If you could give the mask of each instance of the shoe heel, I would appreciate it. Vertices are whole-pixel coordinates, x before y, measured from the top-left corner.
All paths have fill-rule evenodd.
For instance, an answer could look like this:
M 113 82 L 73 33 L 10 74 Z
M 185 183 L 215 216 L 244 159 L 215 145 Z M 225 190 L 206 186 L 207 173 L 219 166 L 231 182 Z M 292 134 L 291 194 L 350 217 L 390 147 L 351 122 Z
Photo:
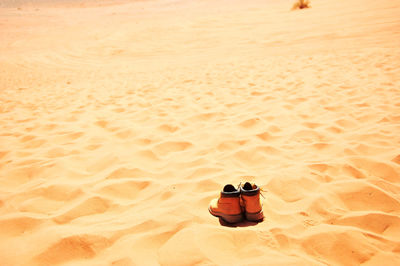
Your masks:
M 225 222 L 233 224 L 236 223 L 241 222 L 243 219 L 243 215 L 241 214 L 237 214 L 239 215 L 222 215 L 219 217 L 225 221 Z
M 248 221 L 259 222 L 263 220 L 264 218 L 263 211 L 261 211 L 257 213 L 248 213 L 246 212 L 245 214 L 246 218 Z

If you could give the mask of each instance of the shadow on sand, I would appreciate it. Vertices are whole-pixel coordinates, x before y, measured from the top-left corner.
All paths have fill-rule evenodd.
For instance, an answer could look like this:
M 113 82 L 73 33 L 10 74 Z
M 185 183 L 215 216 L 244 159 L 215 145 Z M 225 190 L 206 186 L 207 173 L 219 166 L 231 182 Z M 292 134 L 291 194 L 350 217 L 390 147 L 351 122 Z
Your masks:
M 245 227 L 254 226 L 260 223 L 264 221 L 262 220 L 256 222 L 245 220 L 242 221 L 237 223 L 229 223 L 225 221 L 221 218 L 219 218 L 219 221 L 222 226 L 231 227 Z

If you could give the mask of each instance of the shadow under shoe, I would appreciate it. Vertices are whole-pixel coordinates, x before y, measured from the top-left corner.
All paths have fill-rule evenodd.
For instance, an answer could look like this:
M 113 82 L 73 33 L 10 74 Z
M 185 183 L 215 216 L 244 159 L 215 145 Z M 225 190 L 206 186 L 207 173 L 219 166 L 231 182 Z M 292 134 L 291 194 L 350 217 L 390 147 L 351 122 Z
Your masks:
M 241 198 L 243 203 L 245 216 L 248 221 L 260 222 L 263 221 L 264 217 L 262 208 L 262 204 L 260 198 L 260 189 L 256 184 L 252 184 L 248 182 L 247 182 L 242 186 L 240 187 L 241 193 Z
M 231 224 L 233 223 L 237 223 L 243 220 L 243 216 L 240 204 L 240 190 L 235 188 L 232 184 L 227 184 L 220 193 L 220 198 L 212 200 L 209 206 L 209 212 L 213 215 L 220 218 L 226 222 Z
M 260 222 L 247 221 L 249 220 L 243 219 L 242 221 L 235 223 L 228 223 L 221 218 L 219 216 L 219 222 L 221 226 L 236 228 L 237 227 L 246 227 L 255 226 Z

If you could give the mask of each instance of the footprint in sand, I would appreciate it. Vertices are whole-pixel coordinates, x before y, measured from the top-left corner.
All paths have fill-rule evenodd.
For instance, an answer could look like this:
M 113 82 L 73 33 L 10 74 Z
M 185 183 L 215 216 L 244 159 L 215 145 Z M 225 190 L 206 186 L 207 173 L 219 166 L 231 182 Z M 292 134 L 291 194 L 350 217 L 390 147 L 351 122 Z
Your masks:
M 159 144 L 154 147 L 154 152 L 162 156 L 164 156 L 170 153 L 177 152 L 181 152 L 186 150 L 193 146 L 194 145 L 190 142 L 182 141 L 168 141 Z
M 96 235 L 74 235 L 63 238 L 49 246 L 45 251 L 35 257 L 35 262 L 41 265 L 54 265 L 69 262 L 67 261 L 82 259 L 87 259 L 95 257 L 99 253 L 103 250 L 112 245 L 112 242 L 108 239 L 104 237 Z
M 29 217 L 17 217 L 13 218 L 4 218 L 0 219 L 0 235 L 5 236 L 11 236 L 15 237 L 23 234 L 31 232 L 36 228 L 40 226 L 40 225 L 44 222 L 39 219 L 37 219 Z
M 143 180 L 143 178 L 140 180 L 137 179 L 133 180 L 131 178 L 127 179 L 126 178 L 122 179 L 113 179 L 106 182 L 102 182 L 102 183 L 96 191 L 100 194 L 115 198 L 132 199 L 130 200 L 139 198 L 143 196 L 149 196 L 153 194 L 157 194 L 158 186 L 149 180 Z M 149 194 L 152 190 L 154 192 Z
M 108 200 L 104 199 L 101 197 L 93 197 L 86 199 L 71 208 L 60 215 L 52 219 L 57 223 L 62 224 L 70 222 L 72 220 L 90 215 L 94 215 L 106 212 L 110 208 L 113 206 L 113 203 Z

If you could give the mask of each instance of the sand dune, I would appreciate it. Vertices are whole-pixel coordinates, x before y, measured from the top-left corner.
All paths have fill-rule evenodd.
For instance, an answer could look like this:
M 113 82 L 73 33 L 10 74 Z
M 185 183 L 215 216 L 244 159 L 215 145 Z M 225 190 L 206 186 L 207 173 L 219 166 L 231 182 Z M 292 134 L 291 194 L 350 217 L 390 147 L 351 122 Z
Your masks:
M 400 1 L 312 1 L 310 10 L 290 11 L 292 1 L 118 1 L 86 2 L 4 1 L 0 13 L 0 265 L 394 265 L 400 265 Z M 234 227 L 223 225 L 207 211 L 208 204 L 227 183 L 238 184 L 244 181 L 253 181 L 263 188 L 265 221 L 258 224 L 244 222 Z

